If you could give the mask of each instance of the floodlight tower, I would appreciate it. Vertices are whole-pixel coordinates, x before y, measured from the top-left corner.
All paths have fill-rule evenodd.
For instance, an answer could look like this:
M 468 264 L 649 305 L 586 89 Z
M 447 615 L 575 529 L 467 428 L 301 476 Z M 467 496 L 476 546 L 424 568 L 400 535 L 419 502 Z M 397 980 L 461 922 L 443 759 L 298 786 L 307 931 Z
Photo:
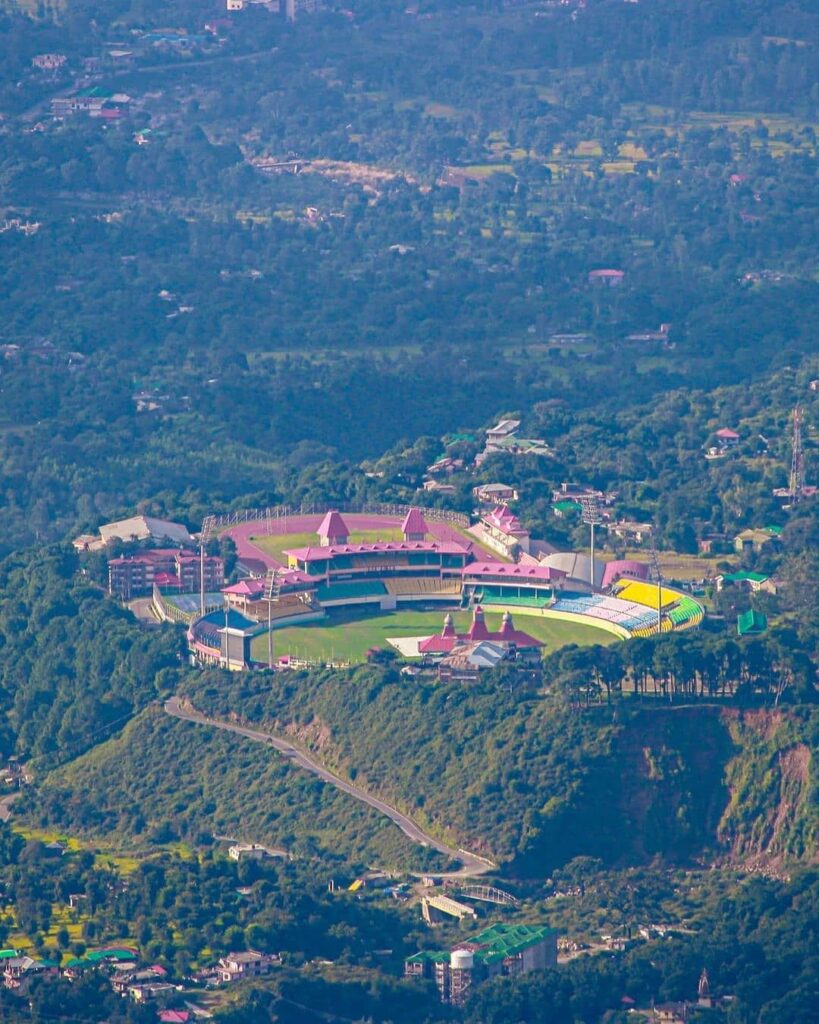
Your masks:
M 212 534 L 215 527 L 216 521 L 214 516 L 210 515 L 204 517 L 200 534 L 199 543 L 200 565 L 200 615 L 204 617 L 205 613 L 205 547 Z
M 596 589 L 595 566 L 595 526 L 602 524 L 602 516 L 597 495 L 589 494 L 581 497 L 580 501 L 582 509 L 583 522 L 590 526 L 590 548 L 591 576 L 590 581 L 592 589 Z
M 662 635 L 662 574 L 656 544 L 655 530 L 652 524 L 651 533 L 651 562 L 654 576 L 657 582 L 658 592 L 657 623 L 657 629 L 658 635 Z
M 279 598 L 280 592 L 280 583 L 278 570 L 271 568 L 268 571 L 265 582 L 265 598 L 267 602 L 268 610 L 268 668 L 272 670 L 273 665 L 272 609 L 273 605 Z
M 798 403 L 793 412 L 793 425 L 792 458 L 789 486 L 790 505 L 795 505 L 802 497 L 804 485 L 804 455 L 802 437 L 802 408 Z

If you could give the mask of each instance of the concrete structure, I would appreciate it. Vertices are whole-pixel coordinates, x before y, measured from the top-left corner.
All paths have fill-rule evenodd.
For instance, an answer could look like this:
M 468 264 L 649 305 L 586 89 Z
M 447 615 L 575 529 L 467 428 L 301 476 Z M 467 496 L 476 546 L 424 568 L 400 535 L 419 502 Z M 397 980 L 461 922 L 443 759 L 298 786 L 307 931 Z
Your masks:
M 459 921 L 468 918 L 477 919 L 477 914 L 475 909 L 446 895 L 435 895 L 430 897 L 424 897 L 422 901 L 422 915 L 427 924 L 433 924 L 441 920 L 445 916 L 456 917 Z
M 406 959 L 404 971 L 406 978 L 432 978 L 436 983 L 441 1001 L 456 1006 L 463 1006 L 474 986 L 484 980 L 501 975 L 518 976 L 534 970 L 543 970 L 557 964 L 557 933 L 548 927 L 527 925 L 495 924 L 466 941 L 459 943 L 450 951 L 421 952 Z
M 779 539 L 782 531 L 781 527 L 765 527 L 763 528 L 751 528 L 743 530 L 735 536 L 733 542 L 735 551 L 740 554 L 748 552 L 758 553 L 768 544 Z
M 217 591 L 224 585 L 224 562 L 219 556 L 205 556 L 203 560 L 193 551 L 170 549 L 151 549 L 129 556 L 112 559 L 108 561 L 109 583 L 109 594 L 125 601 L 136 597 L 149 595 L 155 585 L 165 592 L 194 593 L 200 590 L 200 572 L 204 561 L 205 590 L 209 592 Z
M 262 860 L 269 856 L 268 852 L 265 847 L 258 844 L 237 843 L 230 846 L 228 852 L 229 857 L 233 860 L 239 862 L 250 860 Z
M 273 962 L 272 957 L 257 951 L 250 950 L 242 952 L 233 952 L 219 960 L 217 971 L 221 982 L 227 984 L 250 977 L 258 977 L 268 973 Z
M 503 419 L 496 426 L 486 431 L 486 439 L 487 443 L 496 442 L 514 436 L 521 425 L 519 420 Z
M 76 550 L 101 550 L 108 544 L 116 540 L 125 542 L 144 541 L 169 541 L 179 547 L 188 547 L 193 545 L 193 539 L 184 525 L 148 516 L 138 515 L 127 519 L 106 524 L 99 528 L 99 539 L 85 533 L 72 542 Z
M 495 668 L 502 662 L 511 657 L 510 647 L 506 644 L 484 640 L 482 641 L 456 645 L 449 654 L 444 656 L 438 664 L 438 675 L 441 682 L 477 682 L 482 671 Z
M 479 485 L 473 488 L 473 495 L 481 503 L 494 506 L 504 505 L 511 501 L 516 501 L 518 498 L 518 493 L 514 487 L 501 483 L 493 483 Z
M 483 539 L 487 545 L 507 557 L 517 560 L 522 553 L 530 553 L 530 534 L 528 530 L 521 526 L 519 519 L 504 505 L 498 505 L 491 512 L 481 516 L 481 524 L 483 528 Z

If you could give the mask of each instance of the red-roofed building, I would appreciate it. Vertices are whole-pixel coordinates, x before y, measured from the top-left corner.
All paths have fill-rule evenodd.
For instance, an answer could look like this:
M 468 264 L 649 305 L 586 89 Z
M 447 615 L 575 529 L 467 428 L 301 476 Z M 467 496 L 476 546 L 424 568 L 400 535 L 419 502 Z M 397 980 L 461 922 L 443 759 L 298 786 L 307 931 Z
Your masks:
M 515 628 L 511 615 L 508 611 L 504 613 L 501 630 L 497 632 L 490 632 L 486 625 L 483 609 L 477 605 L 473 612 L 473 620 L 467 635 L 456 634 L 451 614 L 446 615 L 441 633 L 427 638 L 418 643 L 419 654 L 441 655 L 450 653 L 458 646 L 486 641 L 508 645 L 510 649 L 535 651 L 543 646 L 542 642 L 526 633 Z
M 318 529 L 318 535 L 321 547 L 327 547 L 346 544 L 349 538 L 349 530 L 339 511 L 332 510 L 327 512 Z
M 616 269 L 600 269 L 591 271 L 588 275 L 589 283 L 603 285 L 609 287 L 619 287 L 623 282 L 625 274 L 622 270 Z
M 738 444 L 741 436 L 735 431 L 729 428 L 722 428 L 715 432 L 715 436 L 721 445 L 728 447 Z
M 530 553 L 530 536 L 529 531 L 522 527 L 517 517 L 504 505 L 497 505 L 492 511 L 482 516 L 483 538 L 487 544 L 504 555 L 514 559 L 518 558 L 521 553 Z
M 401 530 L 405 541 L 424 541 L 428 532 L 428 527 L 424 517 L 420 509 L 416 508 L 411 508 L 408 512 L 402 524 Z
M 151 549 L 129 556 L 111 559 L 108 563 L 109 579 L 109 593 L 123 600 L 149 595 L 155 585 L 163 589 L 187 593 L 197 592 L 200 588 L 200 555 L 181 549 Z M 224 582 L 224 562 L 219 556 L 204 556 L 205 589 L 212 592 L 220 589 Z

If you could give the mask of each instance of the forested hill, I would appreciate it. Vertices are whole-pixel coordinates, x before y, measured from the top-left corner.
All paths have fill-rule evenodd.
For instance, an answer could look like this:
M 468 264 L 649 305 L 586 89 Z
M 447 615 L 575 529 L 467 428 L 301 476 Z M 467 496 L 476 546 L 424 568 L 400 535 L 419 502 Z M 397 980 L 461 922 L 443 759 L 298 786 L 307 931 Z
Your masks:
M 369 667 L 354 671 L 225 678 L 216 672 L 191 681 L 188 688 L 196 705 L 217 717 L 246 719 L 299 740 L 330 767 L 391 802 L 455 843 L 497 859 L 509 875 L 542 877 L 577 856 L 592 856 L 613 867 L 661 861 L 684 864 L 716 858 L 744 867 L 777 868 L 817 856 L 816 750 L 819 712 L 809 707 L 745 710 L 708 706 L 631 709 L 627 703 L 578 713 L 551 699 L 527 699 L 487 681 L 472 687 L 411 683 L 388 670 Z M 127 741 L 83 758 L 69 771 L 45 779 L 32 813 L 64 828 L 142 838 L 159 830 L 190 841 L 206 831 L 242 827 L 260 841 L 278 844 L 308 839 L 308 849 L 333 857 L 333 845 L 369 862 L 395 864 L 406 852 L 383 845 L 392 830 L 371 833 L 369 819 L 332 796 L 335 823 L 322 809 L 293 818 L 289 791 L 295 783 L 305 788 L 302 810 L 316 799 L 317 787 L 270 766 L 245 745 L 210 735 L 204 727 L 152 718 L 128 731 Z M 207 779 L 214 755 L 228 759 L 227 780 L 236 778 L 235 766 L 244 764 L 246 783 L 222 791 Z M 180 790 L 169 788 L 157 761 L 174 749 Z M 78 803 L 70 794 L 78 787 L 84 796 Z M 134 802 L 134 778 L 143 778 Z
M 628 701 L 584 713 L 573 712 L 557 701 L 520 697 L 489 681 L 472 688 L 409 683 L 389 671 L 369 667 L 346 673 L 297 674 L 274 679 L 250 676 L 240 681 L 204 678 L 191 690 L 194 702 L 216 715 L 235 714 L 291 732 L 323 759 L 442 831 L 450 830 L 461 844 L 504 860 L 513 872 L 543 874 L 577 855 L 592 855 L 610 863 L 640 863 L 659 856 L 673 861 L 720 855 L 748 863 L 780 863 L 793 859 L 813 859 L 817 852 L 817 769 L 814 754 L 819 738 L 819 712 L 810 707 L 747 710 L 701 707 L 630 709 Z
M 640 424 L 672 389 L 702 390 L 759 380 L 763 393 L 773 370 L 790 373 L 779 420 L 803 393 L 819 303 L 816 269 L 816 11 L 808 0 L 570 4 L 551 7 L 431 2 L 419 6 L 364 0 L 287 25 L 255 3 L 229 17 L 222 37 L 203 30 L 212 13 L 199 2 L 59 4 L 58 22 L 0 14 L 0 113 L 2 120 L 0 286 L 0 503 L 5 521 L 0 550 L 93 527 L 143 502 L 194 523 L 211 509 L 276 501 L 389 497 L 357 464 L 418 436 L 477 429 L 505 410 L 547 406 L 531 417 L 549 443 L 579 450 L 587 423 L 610 438 L 635 421 L 628 459 L 611 444 L 597 467 L 602 486 L 618 484 L 618 466 L 642 466 Z M 80 114 L 52 119 L 49 100 L 86 82 L 85 60 L 100 61 L 93 81 L 102 91 L 132 97 L 127 115 L 109 121 Z M 147 38 L 171 19 L 202 51 L 180 55 Z M 588 273 L 607 266 L 624 272 L 620 288 L 596 287 Z M 302 160 L 304 174 L 266 173 L 260 159 Z M 32 57 L 57 51 L 67 62 L 53 75 L 33 68 Z M 111 39 L 133 42 L 133 61 L 123 69 L 110 58 Z M 708 429 L 697 414 L 682 423 L 698 447 Z M 628 339 L 670 323 L 666 342 Z M 782 439 L 759 426 L 784 458 Z M 663 426 L 678 422 L 675 397 Z M 568 334 L 582 337 L 573 346 L 552 340 Z
M 19 755 L 37 773 L 71 759 L 122 729 L 133 714 L 161 693 L 174 689 L 181 669 L 182 636 L 170 625 L 145 631 L 128 611 L 110 601 L 101 589 L 80 575 L 76 555 L 62 547 L 10 557 L 0 563 L 0 752 L 2 756 Z

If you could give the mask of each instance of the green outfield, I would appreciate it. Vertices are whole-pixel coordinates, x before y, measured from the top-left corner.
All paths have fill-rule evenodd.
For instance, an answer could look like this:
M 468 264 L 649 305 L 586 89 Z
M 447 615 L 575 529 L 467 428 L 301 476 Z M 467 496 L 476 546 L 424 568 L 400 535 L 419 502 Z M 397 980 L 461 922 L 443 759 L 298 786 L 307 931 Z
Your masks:
M 318 540 L 316 531 L 275 535 L 258 534 L 251 537 L 252 543 L 281 563 L 286 564 L 285 550 L 318 545 Z M 355 544 L 374 543 L 380 541 L 400 542 L 404 539 L 399 526 L 392 527 L 387 526 L 373 530 L 351 530 L 348 543 Z M 498 558 L 502 557 L 462 527 L 452 526 L 453 530 L 463 537 L 465 543 L 471 543 Z
M 365 611 L 358 609 L 345 609 L 333 613 L 321 622 L 289 627 L 274 631 L 274 657 L 285 655 L 312 660 L 363 662 L 370 648 L 389 648 L 388 638 L 431 635 L 441 630 L 445 610 L 419 610 L 401 609 L 395 612 Z M 596 627 L 519 614 L 514 619 L 518 628 L 543 641 L 547 651 L 569 644 L 588 645 L 597 644 L 606 645 L 617 642 L 617 637 Z M 264 663 L 268 658 L 267 633 L 258 636 L 253 640 L 252 657 Z M 466 633 L 471 621 L 471 611 L 453 610 L 452 614 L 458 631 Z M 501 617 L 500 613 L 486 613 L 487 627 L 492 631 L 500 629 Z
M 272 556 L 282 563 L 286 563 L 285 550 L 318 545 L 318 538 L 315 531 L 300 533 L 293 533 L 278 535 L 260 535 L 250 537 L 251 541 L 263 551 Z M 386 527 L 375 530 L 352 530 L 349 537 L 349 543 L 353 544 L 372 543 L 379 541 L 401 541 L 403 537 L 399 527 L 390 528 Z

